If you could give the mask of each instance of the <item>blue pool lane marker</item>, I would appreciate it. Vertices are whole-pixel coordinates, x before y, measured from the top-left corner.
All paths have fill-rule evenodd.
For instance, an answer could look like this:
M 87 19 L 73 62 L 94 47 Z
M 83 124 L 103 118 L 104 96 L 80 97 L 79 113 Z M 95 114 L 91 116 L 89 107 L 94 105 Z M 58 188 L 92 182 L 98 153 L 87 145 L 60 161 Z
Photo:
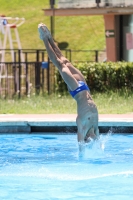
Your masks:
M 41 68 L 42 67 L 43 69 L 47 69 L 48 67 L 48 62 L 42 62 Z

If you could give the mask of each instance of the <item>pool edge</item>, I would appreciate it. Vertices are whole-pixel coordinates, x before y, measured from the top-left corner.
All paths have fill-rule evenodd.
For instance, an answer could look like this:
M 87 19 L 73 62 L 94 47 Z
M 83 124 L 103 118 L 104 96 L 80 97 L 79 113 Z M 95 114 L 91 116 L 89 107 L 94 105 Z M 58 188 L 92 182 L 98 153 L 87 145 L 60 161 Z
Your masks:
M 65 119 L 52 119 L 46 120 L 32 119 L 22 119 L 20 120 L 14 119 L 11 117 L 9 121 L 9 119 L 1 120 L 0 123 L 0 134 L 3 133 L 38 133 L 48 133 L 53 132 L 62 134 L 75 133 L 77 132 L 77 128 L 76 124 L 75 119 L 71 120 Z M 100 133 L 105 133 L 105 134 L 111 131 L 114 133 L 128 133 L 133 134 L 133 120 L 131 119 L 123 119 L 119 120 L 115 119 L 100 119 L 99 122 L 99 127 Z

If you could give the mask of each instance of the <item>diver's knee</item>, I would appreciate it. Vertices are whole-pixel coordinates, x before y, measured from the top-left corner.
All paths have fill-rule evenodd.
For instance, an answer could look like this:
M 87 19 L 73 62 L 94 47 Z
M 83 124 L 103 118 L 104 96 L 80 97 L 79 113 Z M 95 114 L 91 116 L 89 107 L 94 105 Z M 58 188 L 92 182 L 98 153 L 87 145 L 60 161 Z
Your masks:
M 61 57 L 60 59 L 63 64 L 66 64 L 70 62 L 66 57 L 62 56 Z

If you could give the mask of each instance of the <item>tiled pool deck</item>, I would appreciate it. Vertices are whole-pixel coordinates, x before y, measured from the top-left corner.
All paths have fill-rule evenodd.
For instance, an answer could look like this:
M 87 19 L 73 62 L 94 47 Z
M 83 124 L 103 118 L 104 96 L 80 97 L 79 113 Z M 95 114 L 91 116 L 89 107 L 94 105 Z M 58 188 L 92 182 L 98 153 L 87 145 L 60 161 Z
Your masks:
M 76 118 L 76 114 L 0 114 L 0 133 L 22 133 L 49 132 L 76 132 L 76 124 L 75 120 Z M 114 132 L 121 133 L 132 133 L 133 135 L 133 113 L 128 113 L 130 114 L 100 114 L 99 117 L 99 126 L 100 132 L 105 133 L 107 133 L 110 129 Z

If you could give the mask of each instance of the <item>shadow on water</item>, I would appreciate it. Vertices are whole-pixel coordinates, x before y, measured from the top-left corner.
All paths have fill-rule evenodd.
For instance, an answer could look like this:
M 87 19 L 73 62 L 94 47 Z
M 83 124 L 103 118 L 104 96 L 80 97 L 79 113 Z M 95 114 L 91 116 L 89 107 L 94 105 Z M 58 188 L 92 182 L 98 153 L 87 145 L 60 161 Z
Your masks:
M 44 136 L 43 139 L 46 140 L 52 140 L 55 139 L 53 140 L 57 139 L 57 137 L 49 136 Z
M 93 159 L 89 161 L 89 163 L 97 165 L 103 165 L 113 163 L 111 161 L 107 160 L 103 160 L 97 159 L 99 160 L 93 160 Z

